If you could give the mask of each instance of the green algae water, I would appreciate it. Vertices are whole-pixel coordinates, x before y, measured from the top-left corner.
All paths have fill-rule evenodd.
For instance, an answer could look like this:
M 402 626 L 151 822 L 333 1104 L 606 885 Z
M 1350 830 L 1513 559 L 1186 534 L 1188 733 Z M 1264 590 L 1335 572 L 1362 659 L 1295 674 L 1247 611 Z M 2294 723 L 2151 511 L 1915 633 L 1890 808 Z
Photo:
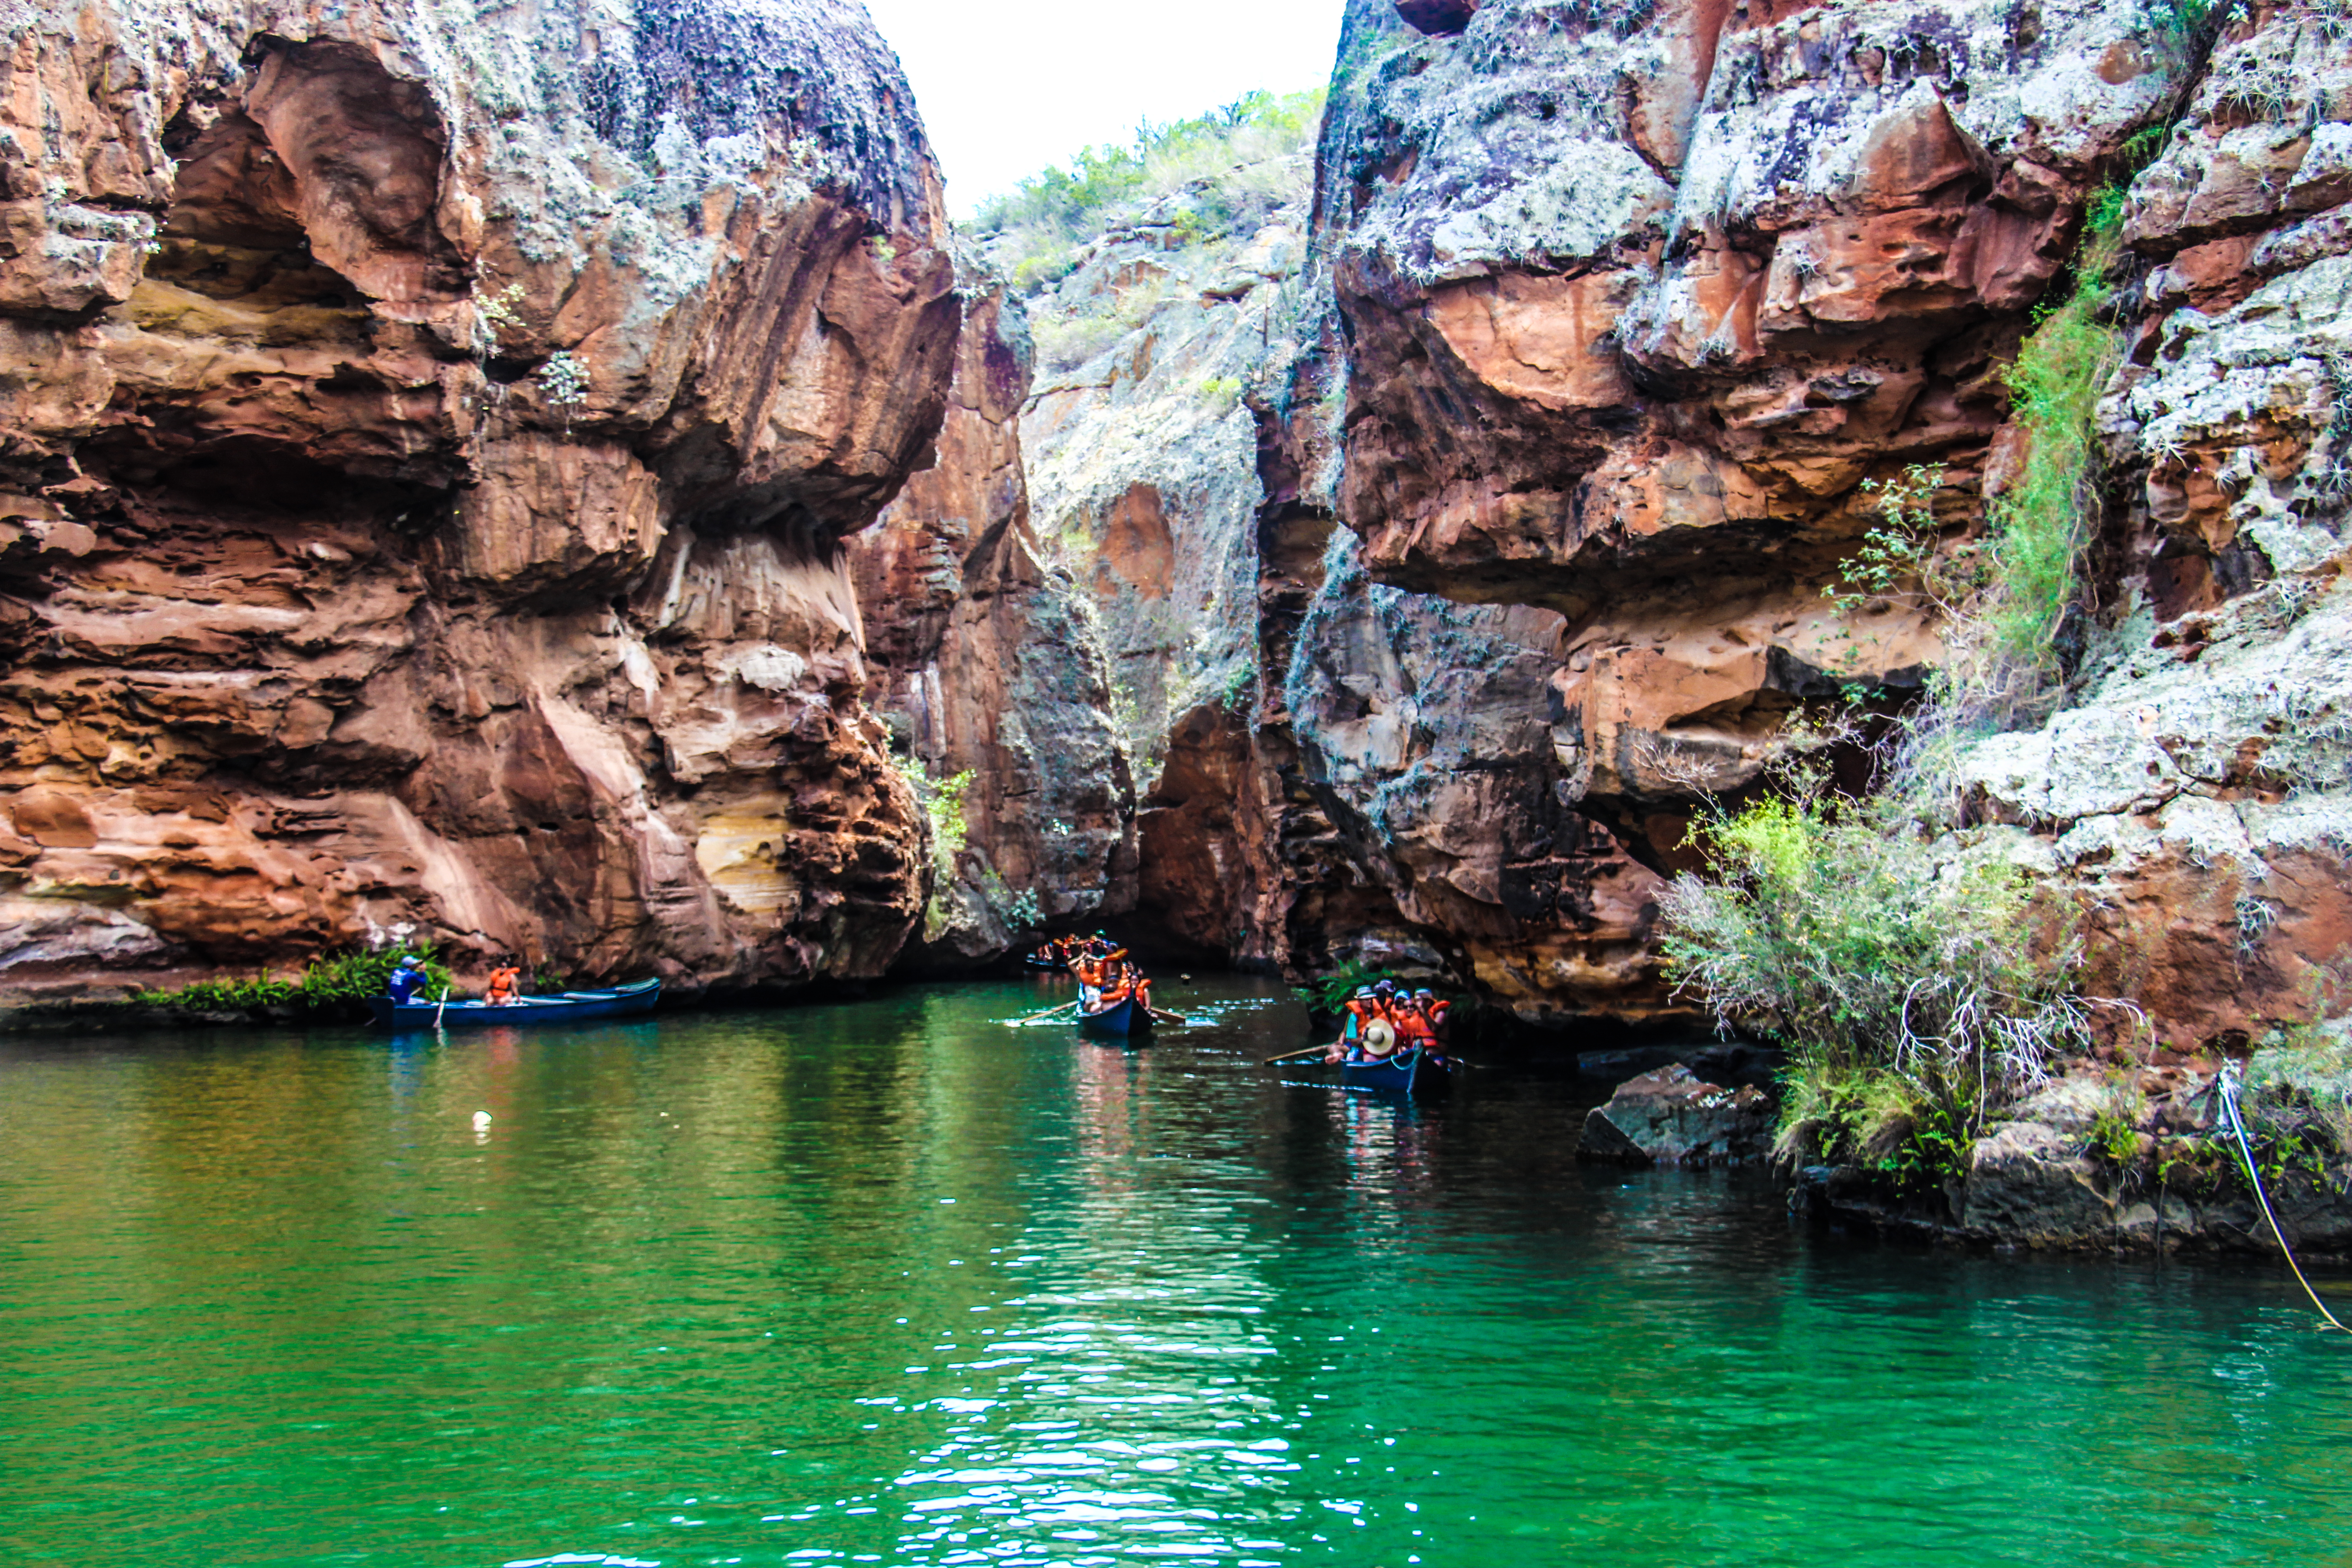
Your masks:
M 1589 1085 L 1501 1063 L 1441 1106 L 1404 1107 L 1256 1063 L 1304 1040 L 1305 1016 L 1268 984 L 1223 980 L 1167 995 L 1204 1022 L 1136 1050 L 1001 1023 L 1055 999 L 1044 983 L 912 990 L 855 1005 L 387 1042 L 360 1031 L 0 1044 L 0 1544 L 9 1563 L 142 1564 L 1290 1564 L 2352 1563 L 2352 1348 L 2315 1336 L 2293 1289 L 2267 1271 L 1960 1257 L 1873 1247 L 1790 1228 L 1770 1184 L 1752 1177 L 1580 1168 L 1571 1153 Z

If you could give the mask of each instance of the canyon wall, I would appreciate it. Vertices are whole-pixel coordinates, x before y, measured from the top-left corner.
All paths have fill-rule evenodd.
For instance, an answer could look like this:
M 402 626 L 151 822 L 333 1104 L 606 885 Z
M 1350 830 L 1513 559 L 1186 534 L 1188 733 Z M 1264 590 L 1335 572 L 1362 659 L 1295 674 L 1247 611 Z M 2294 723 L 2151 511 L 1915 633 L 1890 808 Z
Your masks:
M 1896 479 L 1924 470 L 1943 551 L 1970 551 L 2032 453 L 2006 374 L 2044 310 L 2071 292 L 2093 201 L 2120 202 L 2092 539 L 2048 693 L 1960 748 L 1954 829 L 2077 898 L 2093 989 L 2137 998 L 2173 1043 L 2207 1042 L 2294 1012 L 2351 939 L 2352 604 L 2339 580 L 2352 459 L 2352 21 L 2340 0 L 2240 6 L 2210 25 L 2124 0 L 1979 4 L 1350 0 L 1320 138 L 1183 184 L 1120 216 L 1023 300 L 956 249 L 903 80 L 859 8 L 830 0 L 636 0 L 625 26 L 579 0 L 467 9 L 211 0 L 168 12 L 92 2 L 69 12 L 0 11 L 15 91 L 0 103 L 0 980 L 7 997 L 99 994 L 405 934 L 572 971 L 739 988 L 972 967 L 1034 932 L 1117 918 L 1180 950 L 1299 973 L 1360 960 L 1466 987 L 1537 1022 L 1678 1012 L 1654 958 L 1658 899 L 1696 810 L 1759 791 L 1796 715 L 1916 703 L 1948 646 L 1919 595 L 1832 598 Z
M 1338 419 L 1345 395 L 1329 268 L 1307 238 L 1315 223 L 1312 159 L 1277 145 L 1149 203 L 1084 246 L 1070 270 L 1033 292 L 1044 366 L 1021 423 L 1045 550 L 1091 598 L 1116 668 L 1115 701 L 1141 791 L 1137 933 L 1180 951 L 1297 973 L 1358 961 L 1505 995 L 1532 1016 L 1655 1013 L 1664 1003 L 1647 945 L 1657 879 L 1561 796 L 1547 718 L 1561 617 L 1546 610 L 1461 605 L 1372 583 L 1359 566 L 1352 535 L 1335 530 Z M 1403 31 L 1384 1 L 1354 8 L 1363 27 Z M 1341 91 L 1322 137 L 1327 150 L 1355 100 Z
M 593 976 L 656 971 L 687 985 L 753 986 L 880 973 L 917 928 L 931 883 L 928 827 L 870 707 L 860 614 L 844 547 L 930 458 L 948 411 L 962 314 L 937 174 L 894 58 L 847 0 L 638 1 L 625 13 L 572 0 L 476 8 L 225 0 L 165 6 L 86 3 L 0 12 L 11 89 L 0 103 L 0 984 L 16 1000 L 291 963 L 322 949 L 407 935 Z
M 943 826 L 964 832 L 962 847 L 935 844 L 941 865 L 920 931 L 898 965 L 900 973 L 950 973 L 989 962 L 1042 927 L 1095 923 L 1132 907 L 1136 879 L 1135 796 L 1128 752 L 1113 721 L 1109 658 L 1098 616 L 1069 573 L 1045 565 L 1032 525 L 1019 419 L 1031 387 L 1032 353 L 1024 319 L 1000 280 L 973 272 L 965 279 L 966 319 L 936 466 L 913 478 L 877 526 L 851 542 L 851 559 L 866 620 L 875 706 L 937 800 Z
M 1136 535 L 1140 494 L 1195 586 L 1162 644 L 1255 654 L 1253 672 L 1152 713 L 1141 825 L 1143 911 L 1197 945 L 1297 971 L 1361 958 L 1465 983 L 1532 1019 L 1673 1012 L 1653 955 L 1657 898 L 1704 804 L 1759 791 L 1797 715 L 1905 708 L 1948 654 L 1938 614 L 1916 594 L 1833 597 L 1895 482 L 1919 469 L 1946 554 L 1983 549 L 1990 504 L 2020 478 L 2029 441 L 2006 374 L 2044 310 L 2071 293 L 2095 196 L 2123 206 L 2103 306 L 2125 349 L 2103 376 L 2094 531 L 2047 693 L 1961 748 L 1959 838 L 2032 865 L 2082 908 L 2091 989 L 2140 999 L 2168 1042 L 2199 1043 L 2295 1014 L 2352 937 L 2339 567 L 2352 448 L 2344 270 L 2352 261 L 2352 15 L 2334 0 L 2242 7 L 2211 21 L 2131 4 L 1590 5 L 1534 0 L 1432 5 L 1352 0 L 1317 162 L 1314 205 L 1282 220 L 1306 245 L 1252 355 L 1170 331 L 1223 297 L 1202 276 L 1146 300 L 1137 328 L 1033 405 L 1043 446 L 1143 383 L 1238 382 L 1257 426 L 1255 518 L 1237 456 L 1108 462 L 1040 497 L 1107 546 Z M 1137 230 L 1112 234 L 1060 290 L 1117 290 L 1144 274 Z

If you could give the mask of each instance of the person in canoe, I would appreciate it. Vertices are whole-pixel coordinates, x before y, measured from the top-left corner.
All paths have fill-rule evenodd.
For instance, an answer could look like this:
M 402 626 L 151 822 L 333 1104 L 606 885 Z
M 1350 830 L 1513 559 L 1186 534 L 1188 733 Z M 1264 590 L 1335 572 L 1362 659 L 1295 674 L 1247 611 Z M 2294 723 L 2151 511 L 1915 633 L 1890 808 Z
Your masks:
M 1106 977 L 1105 964 L 1087 948 L 1075 953 L 1070 961 L 1070 970 L 1079 985 L 1079 1003 L 1082 1011 L 1091 1012 L 1097 1010 L 1098 998 Z
M 1328 1049 L 1324 1058 L 1327 1065 L 1358 1064 L 1386 1059 L 1397 1049 L 1398 1033 L 1392 1001 L 1374 987 L 1362 987 L 1347 1005 L 1347 1017 L 1341 1037 Z
M 1448 1034 L 1447 1024 L 1451 1004 L 1436 995 L 1433 991 L 1423 988 L 1413 993 L 1415 1005 L 1427 1021 L 1433 1044 L 1442 1045 Z
M 412 955 L 402 958 L 387 978 L 387 994 L 395 1005 L 406 1005 L 417 999 L 417 994 L 426 982 L 426 975 L 420 960 Z
M 1132 997 L 1147 1013 L 1151 1010 L 1150 982 L 1136 965 L 1122 958 L 1110 964 L 1109 978 L 1100 996 L 1100 1007 L 1109 1007 Z
M 490 1005 L 512 1005 L 519 1000 L 521 972 L 519 963 L 510 956 L 506 956 L 491 972 L 484 1001 Z

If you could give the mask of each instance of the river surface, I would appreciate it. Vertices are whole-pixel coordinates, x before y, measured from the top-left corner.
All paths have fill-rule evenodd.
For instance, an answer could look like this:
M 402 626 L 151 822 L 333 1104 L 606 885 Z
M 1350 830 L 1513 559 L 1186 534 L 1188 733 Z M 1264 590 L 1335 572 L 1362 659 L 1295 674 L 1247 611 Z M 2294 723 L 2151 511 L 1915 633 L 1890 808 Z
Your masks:
M 70 1044 L 0 1041 L 0 1560 L 16 1563 L 488 1568 L 503 1564 L 2352 1564 L 2352 1347 L 2317 1336 L 2292 1288 L 2269 1270 L 1974 1258 L 1871 1246 L 1792 1228 L 1759 1177 L 1580 1168 L 1571 1154 L 1590 1087 L 1559 1071 L 1498 1062 L 1445 1105 L 1404 1107 L 1257 1063 L 1303 1040 L 1304 1014 L 1268 982 L 1223 980 L 1164 994 L 1202 1022 L 1135 1050 L 1002 1022 L 1055 999 L 1042 983 L 911 989 L 858 1004 L 388 1043 L 362 1032 L 229 1032 Z

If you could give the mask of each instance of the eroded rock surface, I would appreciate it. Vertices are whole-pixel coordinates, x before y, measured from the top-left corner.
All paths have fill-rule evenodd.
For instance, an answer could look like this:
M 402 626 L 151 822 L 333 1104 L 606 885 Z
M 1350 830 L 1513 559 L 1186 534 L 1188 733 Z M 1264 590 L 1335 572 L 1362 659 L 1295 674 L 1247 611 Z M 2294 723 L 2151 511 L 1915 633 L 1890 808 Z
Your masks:
M 2089 1069 L 2057 1080 L 2014 1106 L 1968 1151 L 1965 1167 L 1938 1191 L 1897 1191 L 1882 1173 L 1844 1167 L 1811 1167 L 1800 1173 L 1794 1206 L 1833 1220 L 1970 1243 L 2055 1251 L 2191 1252 L 2277 1256 L 2278 1244 L 2219 1113 L 2211 1065 L 2116 1073 Z M 2352 1253 L 2352 1164 L 2339 1136 L 2280 1136 L 2284 1129 L 2266 1119 L 2256 1095 L 2246 1113 L 2263 1155 L 2264 1188 L 2288 1244 L 2305 1259 L 2339 1259 Z
M 697 984 L 758 984 L 879 973 L 915 927 L 929 879 L 919 815 L 869 709 L 858 611 L 842 547 L 928 458 L 946 409 L 961 318 L 937 179 L 896 63 L 858 7 L 831 0 L 749 0 L 726 10 L 644 0 L 628 19 L 565 0 L 500 11 L 204 1 L 175 6 L 92 5 L 0 13 L 12 89 L 0 102 L 0 978 L 16 996 L 289 963 L 319 949 L 410 931 L 593 975 L 654 969 Z
M 935 784 L 971 775 L 961 795 L 967 844 L 932 894 L 924 928 L 901 970 L 949 970 L 994 958 L 1030 932 L 1124 913 L 1136 900 L 1135 795 L 1128 755 L 1112 718 L 1109 658 L 1097 617 L 1068 574 L 1043 565 L 1032 525 L 1019 426 L 1032 375 L 1027 327 L 999 283 L 974 277 L 938 463 L 911 480 L 880 521 L 850 546 L 877 675 L 870 699 Z
M 2093 191 L 2162 148 L 2127 188 L 2114 314 L 2127 336 L 2103 408 L 2110 494 L 2062 691 L 2042 728 L 1985 742 L 1963 766 L 1981 836 L 2081 896 L 2095 990 L 2139 998 L 2174 1045 L 2260 1028 L 2352 934 L 2346 879 L 2336 589 L 2352 448 L 2344 285 L 2350 24 L 2326 4 L 2241 8 L 2208 41 L 2120 3 L 2038 8 L 1673 4 L 1616 15 L 1513 0 L 1468 7 L 1352 6 L 1320 158 L 1308 268 L 1327 269 L 1336 323 L 1295 359 L 1272 467 L 1361 539 L 1360 571 L 1387 590 L 1550 613 L 1545 627 L 1437 616 L 1412 639 L 1440 648 L 1457 628 L 1492 640 L 1430 658 L 1465 686 L 1431 701 L 1429 669 L 1328 667 L 1288 695 L 1295 722 L 1423 936 L 1526 1014 L 1643 1006 L 1639 868 L 1677 869 L 1693 809 L 1756 788 L 1790 718 L 1857 681 L 1900 700 L 1944 654 L 1938 625 L 1916 599 L 1873 599 L 1846 613 L 1824 595 L 1880 511 L 1876 484 L 1922 464 L 1948 546 L 1981 535 L 1988 497 L 2015 479 L 2023 442 L 2002 377 L 2042 301 L 2067 288 Z M 1517 944 L 1492 942 L 1495 909 L 1454 895 L 1568 842 L 1566 819 L 1610 830 L 1546 872 L 1586 925 L 1514 915 Z M 1425 787 L 1408 736 L 1433 709 L 1475 713 L 1483 685 L 1510 717 L 1431 747 Z M 1441 832 L 1382 816 L 1423 788 L 1487 792 Z M 1328 395 L 1344 375 L 1341 428 L 1300 411 Z M 1349 778 L 1376 780 L 1369 800 L 1347 804 Z

